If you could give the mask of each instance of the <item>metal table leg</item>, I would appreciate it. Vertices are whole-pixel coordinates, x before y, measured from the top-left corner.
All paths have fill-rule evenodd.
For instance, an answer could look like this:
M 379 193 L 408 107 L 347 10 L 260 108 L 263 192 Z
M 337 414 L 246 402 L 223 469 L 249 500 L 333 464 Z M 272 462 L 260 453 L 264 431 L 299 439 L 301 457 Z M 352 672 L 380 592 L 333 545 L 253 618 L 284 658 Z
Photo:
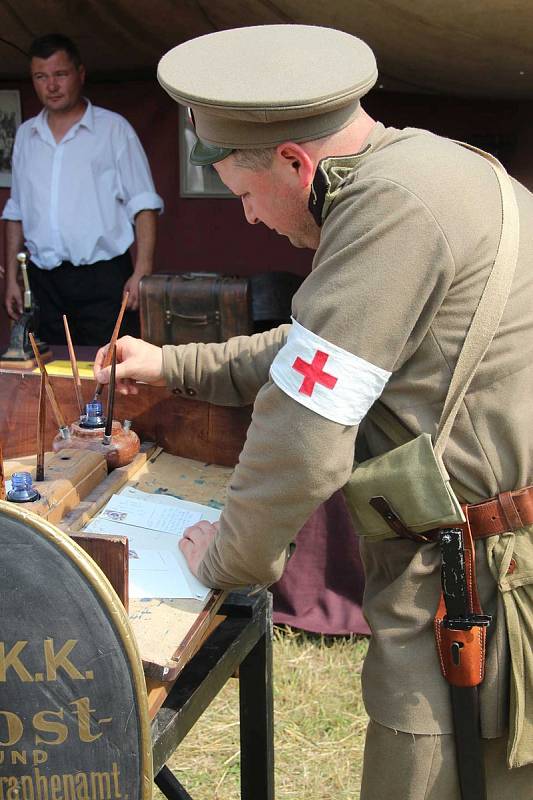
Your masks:
M 182 785 L 173 774 L 169 768 L 165 765 L 161 769 L 154 779 L 155 783 L 168 800 L 192 800 L 191 797 Z

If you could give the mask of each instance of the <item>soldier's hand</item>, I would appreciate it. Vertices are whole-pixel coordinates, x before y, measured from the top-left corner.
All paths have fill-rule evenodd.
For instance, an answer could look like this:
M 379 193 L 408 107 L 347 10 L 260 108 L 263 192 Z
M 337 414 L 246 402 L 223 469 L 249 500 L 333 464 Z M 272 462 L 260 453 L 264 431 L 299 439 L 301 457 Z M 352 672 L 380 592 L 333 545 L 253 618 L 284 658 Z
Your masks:
M 116 376 L 116 391 L 122 394 L 138 394 L 138 388 L 136 382 L 146 383 L 157 386 L 166 386 L 162 373 L 162 348 L 129 336 L 117 339 L 116 348 L 117 357 Z M 93 368 L 95 379 L 100 383 L 105 384 L 109 383 L 111 367 L 102 368 L 109 348 L 109 344 L 98 350 Z
M 17 320 L 23 312 L 23 303 L 22 292 L 17 282 L 9 284 L 6 286 L 4 304 L 9 317 L 14 320 Z
M 218 532 L 219 528 L 219 523 L 211 523 L 205 520 L 201 521 L 185 530 L 183 536 L 179 542 L 179 547 L 183 554 L 187 562 L 190 569 L 193 574 L 197 575 L 199 565 L 202 560 L 209 545 Z

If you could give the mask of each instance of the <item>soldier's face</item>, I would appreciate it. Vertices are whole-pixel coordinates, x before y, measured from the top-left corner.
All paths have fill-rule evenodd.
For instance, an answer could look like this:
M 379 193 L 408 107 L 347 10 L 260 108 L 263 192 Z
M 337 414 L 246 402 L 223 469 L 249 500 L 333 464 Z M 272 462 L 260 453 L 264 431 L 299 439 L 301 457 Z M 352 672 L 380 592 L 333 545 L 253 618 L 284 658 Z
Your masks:
M 66 112 L 76 107 L 80 101 L 85 75 L 84 67 L 75 65 L 65 51 L 59 50 L 47 59 L 33 58 L 30 66 L 33 85 L 37 95 L 42 104 L 51 113 Z
M 294 246 L 314 249 L 318 246 L 319 230 L 310 213 L 307 204 L 309 191 L 303 188 L 291 173 L 291 167 L 276 155 L 270 168 L 257 170 L 243 167 L 235 163 L 235 158 L 233 154 L 214 165 L 222 181 L 233 193 L 241 199 L 246 220 L 251 224 L 262 223 L 279 234 L 287 237 Z

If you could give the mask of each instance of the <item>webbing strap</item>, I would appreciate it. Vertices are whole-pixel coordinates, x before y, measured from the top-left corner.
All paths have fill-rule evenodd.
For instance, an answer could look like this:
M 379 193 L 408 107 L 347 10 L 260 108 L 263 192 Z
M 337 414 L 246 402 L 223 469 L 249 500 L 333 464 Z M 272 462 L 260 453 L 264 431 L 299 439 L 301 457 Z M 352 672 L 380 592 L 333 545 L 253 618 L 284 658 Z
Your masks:
M 509 294 L 517 262 L 519 242 L 519 223 L 518 208 L 514 191 L 508 174 L 500 163 L 495 157 L 468 144 L 460 143 L 465 147 L 478 153 L 488 160 L 494 170 L 498 180 L 502 203 L 502 228 L 496 257 L 461 351 L 449 386 L 437 432 L 434 448 L 437 457 L 441 458 L 446 447 L 452 427 L 461 404 L 478 367 L 486 352 L 498 328 Z
M 519 242 L 519 223 L 518 208 L 512 183 L 506 171 L 495 157 L 466 143 L 457 143 L 483 156 L 493 167 L 499 184 L 502 206 L 502 226 L 498 248 L 492 268 L 475 312 L 452 376 L 439 422 L 434 447 L 435 453 L 442 466 L 442 456 L 447 445 L 452 427 L 461 404 L 478 367 L 484 356 L 496 332 L 508 299 L 517 262 Z M 369 419 L 399 446 L 411 440 L 414 435 L 382 404 L 378 401 L 369 412 Z M 452 478 L 454 489 L 465 501 L 469 501 L 468 493 Z

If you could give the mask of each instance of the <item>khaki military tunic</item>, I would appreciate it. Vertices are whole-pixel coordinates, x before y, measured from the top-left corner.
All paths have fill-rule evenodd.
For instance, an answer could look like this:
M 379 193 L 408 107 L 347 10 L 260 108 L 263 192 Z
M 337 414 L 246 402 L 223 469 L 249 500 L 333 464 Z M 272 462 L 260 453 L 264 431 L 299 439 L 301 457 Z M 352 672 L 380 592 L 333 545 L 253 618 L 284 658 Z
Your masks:
M 380 399 L 415 434 L 425 430 L 434 435 L 456 361 L 494 259 L 501 229 L 501 200 L 494 171 L 482 157 L 438 136 L 415 129 L 396 130 L 377 124 L 358 158 L 327 160 L 328 193 L 316 200 L 313 211 L 323 224 L 312 270 L 293 299 L 293 316 L 301 325 L 340 348 L 392 373 Z M 283 570 L 287 546 L 316 507 L 347 481 L 352 469 L 357 428 L 330 421 L 292 399 L 269 378 L 269 367 L 287 337 L 288 325 L 268 333 L 236 338 L 220 345 L 189 345 L 164 348 L 164 374 L 169 385 L 180 391 L 193 387 L 199 398 L 223 404 L 256 402 L 244 449 L 230 483 L 220 528 L 200 567 L 200 578 L 210 585 L 223 587 L 274 582 Z M 373 633 L 363 675 L 364 697 L 369 716 L 385 727 L 417 734 L 449 733 L 452 729 L 448 686 L 440 675 L 431 626 L 440 591 L 438 546 L 401 540 L 362 543 L 361 549 L 366 575 L 364 611 Z M 520 252 L 511 294 L 498 331 L 460 409 L 444 459 L 448 472 L 465 487 L 465 500 L 472 502 L 533 483 L 533 196 L 514 181 L 521 222 Z M 480 589 L 484 610 L 497 615 L 491 633 L 482 707 L 483 735 L 493 737 L 503 734 L 507 717 L 508 660 L 504 617 L 497 605 L 497 593 L 482 544 L 477 552 Z M 371 456 L 390 449 L 392 443 L 365 421 L 361 427 Z

